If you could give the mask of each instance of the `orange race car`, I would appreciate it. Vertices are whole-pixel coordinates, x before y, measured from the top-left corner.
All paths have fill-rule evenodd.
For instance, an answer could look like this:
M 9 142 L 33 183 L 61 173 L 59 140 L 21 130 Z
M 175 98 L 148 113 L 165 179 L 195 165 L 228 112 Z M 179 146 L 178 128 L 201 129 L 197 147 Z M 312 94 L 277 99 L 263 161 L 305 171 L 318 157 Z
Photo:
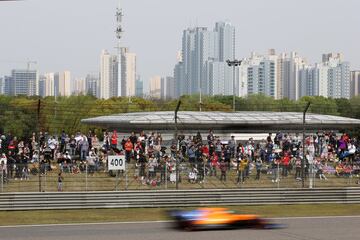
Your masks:
M 249 228 L 268 229 L 283 228 L 284 226 L 278 224 L 274 224 L 256 215 L 246 214 L 238 214 L 226 208 L 201 208 L 194 210 L 188 211 L 174 210 L 169 212 L 170 216 L 174 219 L 175 227 L 178 228 L 191 231 L 192 230 L 226 229 Z

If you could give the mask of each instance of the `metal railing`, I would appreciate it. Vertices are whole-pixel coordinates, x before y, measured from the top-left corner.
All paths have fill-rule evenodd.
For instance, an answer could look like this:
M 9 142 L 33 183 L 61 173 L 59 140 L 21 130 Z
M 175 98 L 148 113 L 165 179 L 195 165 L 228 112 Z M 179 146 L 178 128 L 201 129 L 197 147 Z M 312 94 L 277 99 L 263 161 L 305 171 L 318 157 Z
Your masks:
M 102 192 L 94 192 L 32 193 L 4 193 L 0 194 L 0 210 L 29 210 L 64 209 L 88 209 L 97 208 L 101 209 L 112 208 L 170 208 L 200 206 L 220 206 L 243 205 L 295 204 L 343 203 L 360 203 L 360 188 L 327 188 L 325 189 L 252 189 L 210 190 L 178 190 L 142 191 Z

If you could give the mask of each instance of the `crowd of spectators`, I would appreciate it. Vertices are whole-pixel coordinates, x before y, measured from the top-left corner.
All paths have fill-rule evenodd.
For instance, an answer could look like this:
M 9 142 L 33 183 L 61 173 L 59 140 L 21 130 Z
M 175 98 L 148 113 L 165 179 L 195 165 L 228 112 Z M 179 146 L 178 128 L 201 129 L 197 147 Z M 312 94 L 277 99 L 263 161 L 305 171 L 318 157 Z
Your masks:
M 211 129 L 204 137 L 199 132 L 195 135 L 189 135 L 179 134 L 176 141 L 164 142 L 160 133 L 142 133 L 120 136 L 116 131 L 110 132 L 104 132 L 100 141 L 97 135 L 90 131 L 86 135 L 79 132 L 73 135 L 63 132 L 57 137 L 44 132 L 34 133 L 30 139 L 18 139 L 10 134 L 0 134 L 0 168 L 4 181 L 11 179 L 27 180 L 33 175 L 40 174 L 44 175 L 51 171 L 55 171 L 73 174 L 107 172 L 107 155 L 123 155 L 128 163 L 134 166 L 133 177 L 141 183 L 157 186 L 167 181 L 176 183 L 176 166 L 183 177 L 179 181 L 188 181 L 192 183 L 202 183 L 206 177 L 217 178 L 223 182 L 227 182 L 229 173 L 236 174 L 236 183 L 244 183 L 251 177 L 258 181 L 262 179 L 270 178 L 272 182 L 276 183 L 285 178 L 293 178 L 297 182 L 312 175 L 325 182 L 331 174 L 340 177 L 358 177 L 360 173 L 360 160 L 359 151 L 360 143 L 356 138 L 352 138 L 347 134 L 336 134 L 332 132 L 321 132 L 306 136 L 303 150 L 303 138 L 298 134 L 290 134 L 279 132 L 275 134 L 269 134 L 266 139 L 255 141 L 251 138 L 246 141 L 236 141 L 234 135 L 227 139 L 218 138 Z

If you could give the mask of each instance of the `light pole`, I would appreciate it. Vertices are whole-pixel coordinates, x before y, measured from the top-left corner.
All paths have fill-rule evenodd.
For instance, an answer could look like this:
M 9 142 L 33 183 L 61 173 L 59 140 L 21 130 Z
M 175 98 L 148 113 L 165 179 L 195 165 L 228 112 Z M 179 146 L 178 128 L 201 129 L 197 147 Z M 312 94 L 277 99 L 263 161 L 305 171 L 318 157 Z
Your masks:
M 176 144 L 176 149 L 178 152 L 178 112 L 180 108 L 181 102 L 181 100 L 179 100 L 179 101 L 176 108 L 175 113 L 175 132 L 174 137 Z M 179 187 L 179 176 L 180 172 L 179 171 L 179 159 L 177 153 L 177 151 L 175 155 L 176 165 L 176 188 L 178 191 Z
M 236 76 L 236 67 L 240 66 L 242 62 L 243 61 L 235 59 L 233 60 L 228 60 L 226 61 L 229 67 L 233 67 L 233 112 L 237 111 L 236 110 L 236 103 L 235 105 L 236 97 L 236 84 L 235 80 Z
M 303 112 L 303 140 L 302 144 L 303 148 L 303 157 L 301 163 L 301 172 L 302 184 L 302 188 L 306 187 L 305 186 L 305 153 L 305 135 L 306 127 L 305 129 L 306 119 L 306 114 L 309 108 L 311 103 L 309 102 L 308 102 Z

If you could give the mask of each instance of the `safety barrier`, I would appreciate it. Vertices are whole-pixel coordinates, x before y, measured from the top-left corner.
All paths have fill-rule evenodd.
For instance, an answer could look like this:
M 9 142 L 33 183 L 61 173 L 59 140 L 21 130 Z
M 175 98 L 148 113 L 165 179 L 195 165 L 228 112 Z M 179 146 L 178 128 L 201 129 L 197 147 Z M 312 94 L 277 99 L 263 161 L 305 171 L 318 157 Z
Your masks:
M 343 203 L 360 203 L 360 188 L 326 188 L 322 189 L 242 189 L 220 190 L 192 190 L 170 191 L 144 191 L 100 192 L 74 192 L 52 193 L 6 193 L 0 194 L 0 210 L 4 210 L 8 211 L 15 210 L 77 209 L 91 209 L 96 208 L 100 209 L 113 208 L 163 208 L 167 207 L 171 208 L 199 206 L 220 206 L 243 205 L 293 204 Z

